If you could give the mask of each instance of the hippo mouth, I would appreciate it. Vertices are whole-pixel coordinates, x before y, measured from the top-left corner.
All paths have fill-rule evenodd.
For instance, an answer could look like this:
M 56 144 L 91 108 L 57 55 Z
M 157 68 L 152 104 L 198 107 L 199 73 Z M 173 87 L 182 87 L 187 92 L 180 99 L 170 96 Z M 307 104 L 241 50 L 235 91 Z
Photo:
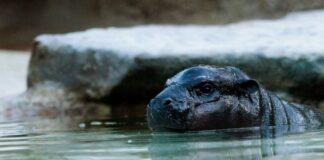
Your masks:
M 161 125 L 157 125 L 159 126 L 155 126 L 153 130 L 153 131 L 164 132 L 184 132 L 188 131 L 188 128 L 187 127 L 183 128 L 174 128 L 167 126 Z
M 161 132 L 159 131 L 165 132 L 163 131 L 168 132 L 184 132 L 188 130 L 189 129 L 187 125 L 179 126 L 172 126 L 164 124 L 154 124 L 156 125 L 152 125 L 151 128 L 153 131 L 157 131 Z
M 218 101 L 219 101 L 220 98 L 219 97 L 213 100 L 205 101 L 201 102 L 197 102 L 194 104 L 194 108 L 200 107 L 200 106 L 205 104 L 214 103 Z
M 218 98 L 213 100 L 208 101 L 192 103 L 191 107 L 183 107 L 185 108 L 189 108 L 181 113 L 175 112 L 177 113 L 171 113 L 171 111 L 166 111 L 164 110 L 163 114 L 160 113 L 156 111 L 151 108 L 152 106 L 148 105 L 148 111 L 147 113 L 148 121 L 150 128 L 154 131 L 162 131 L 179 132 L 192 131 L 197 130 L 195 126 L 195 120 L 199 119 L 199 114 L 204 111 L 211 110 L 223 110 L 220 108 L 224 108 L 224 104 L 214 105 L 209 105 L 214 103 L 220 100 Z M 169 112 L 166 115 L 165 112 Z
M 162 110 L 164 111 L 154 109 L 149 105 L 146 107 L 148 108 L 147 113 L 147 120 L 150 127 L 153 131 L 164 131 L 181 132 L 185 131 L 189 129 L 189 124 L 187 123 L 191 121 L 188 115 L 189 115 L 191 111 L 189 109 L 182 112 L 177 112 L 173 110 Z

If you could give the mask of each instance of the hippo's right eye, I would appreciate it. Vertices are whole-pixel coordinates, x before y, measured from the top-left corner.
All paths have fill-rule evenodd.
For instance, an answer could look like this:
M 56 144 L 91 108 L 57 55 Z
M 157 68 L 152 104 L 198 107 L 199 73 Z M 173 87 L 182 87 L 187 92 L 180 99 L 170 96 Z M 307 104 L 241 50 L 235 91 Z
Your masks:
M 202 83 L 204 84 L 200 84 L 198 87 L 197 86 L 195 90 L 198 95 L 204 94 L 208 94 L 213 92 L 214 90 L 214 85 L 210 83 Z

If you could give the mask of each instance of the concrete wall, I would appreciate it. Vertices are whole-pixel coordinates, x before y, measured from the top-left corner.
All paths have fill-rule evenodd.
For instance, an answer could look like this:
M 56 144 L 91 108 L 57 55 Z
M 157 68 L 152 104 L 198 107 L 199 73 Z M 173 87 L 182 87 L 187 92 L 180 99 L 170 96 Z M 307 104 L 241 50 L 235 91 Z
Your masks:
M 31 41 L 36 35 L 44 33 L 60 33 L 86 29 L 92 27 L 123 26 L 154 23 L 167 24 L 221 24 L 233 22 L 246 19 L 277 18 L 289 12 L 297 10 L 302 10 L 315 9 L 324 7 L 324 1 L 320 0 L 308 0 L 306 1 L 296 0 L 203 0 L 0 0 L 0 48 L 27 48 L 31 47 Z

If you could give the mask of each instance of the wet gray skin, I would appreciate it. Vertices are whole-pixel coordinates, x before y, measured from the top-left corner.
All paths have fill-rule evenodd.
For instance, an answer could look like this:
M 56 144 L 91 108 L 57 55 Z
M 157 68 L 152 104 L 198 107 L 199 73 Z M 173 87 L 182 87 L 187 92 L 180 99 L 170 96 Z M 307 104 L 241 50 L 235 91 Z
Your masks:
M 166 130 L 179 131 L 202 130 L 248 127 L 259 126 L 294 125 L 303 125 L 320 126 L 324 121 L 324 113 L 315 108 L 293 103 L 290 103 L 280 99 L 273 93 L 266 90 L 256 81 L 252 79 L 240 70 L 234 67 L 195 66 L 184 70 L 167 80 L 165 89 L 154 98 L 150 102 L 147 109 L 148 126 L 153 130 Z

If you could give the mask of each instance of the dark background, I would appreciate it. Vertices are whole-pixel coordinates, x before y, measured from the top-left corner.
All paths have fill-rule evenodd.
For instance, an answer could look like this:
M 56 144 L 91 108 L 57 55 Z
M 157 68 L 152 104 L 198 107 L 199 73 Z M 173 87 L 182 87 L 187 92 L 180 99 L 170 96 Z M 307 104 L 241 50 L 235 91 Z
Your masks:
M 324 1 L 320 0 L 0 0 L 0 48 L 15 49 L 29 49 L 32 43 L 32 39 L 37 35 L 45 33 L 61 33 L 82 30 L 93 27 L 124 26 L 129 26 L 143 24 L 224 24 L 247 19 L 276 18 L 284 15 L 288 12 L 299 10 L 315 9 L 324 7 Z

